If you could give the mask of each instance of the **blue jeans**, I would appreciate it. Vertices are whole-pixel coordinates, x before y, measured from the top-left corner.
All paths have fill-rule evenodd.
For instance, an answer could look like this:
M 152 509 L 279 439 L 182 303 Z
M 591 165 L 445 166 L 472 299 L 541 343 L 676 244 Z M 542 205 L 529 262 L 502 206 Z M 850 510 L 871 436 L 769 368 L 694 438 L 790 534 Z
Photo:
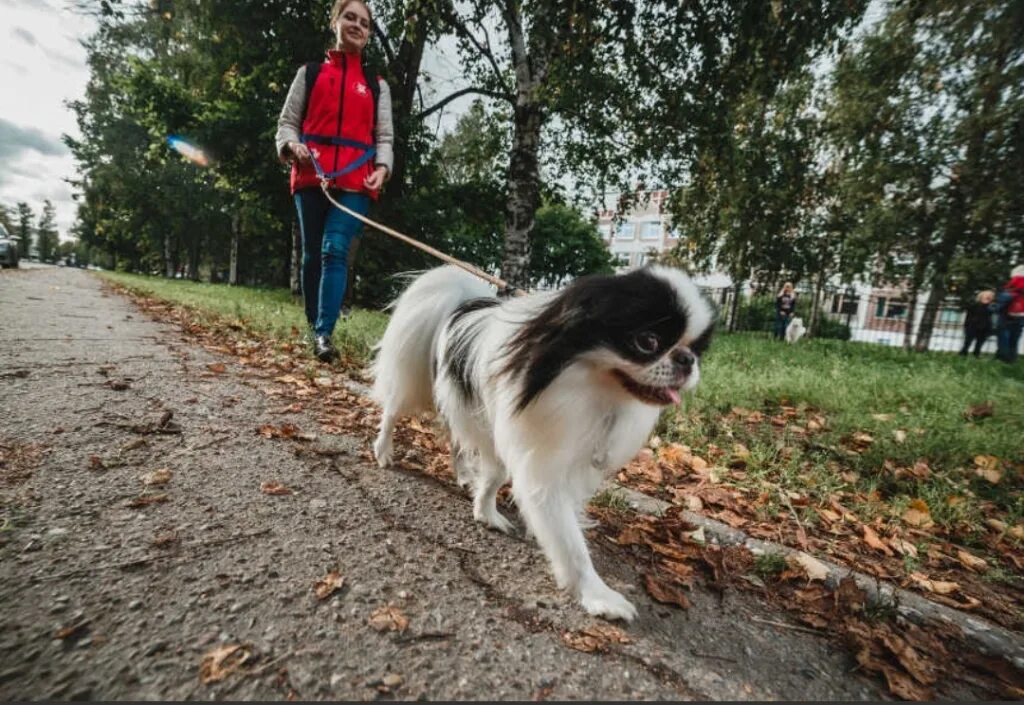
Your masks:
M 303 245 L 302 288 L 307 321 L 317 335 L 331 336 L 340 313 L 347 283 L 348 254 L 353 241 L 360 235 L 363 225 L 360 221 L 334 207 L 318 187 L 299 190 L 294 195 Z M 343 205 L 362 215 L 369 211 L 370 196 L 359 193 L 336 191 L 331 196 Z
M 1002 316 L 997 331 L 997 340 L 998 348 L 996 357 L 1005 362 L 1012 363 L 1017 360 L 1019 343 L 1024 327 L 1024 317 Z

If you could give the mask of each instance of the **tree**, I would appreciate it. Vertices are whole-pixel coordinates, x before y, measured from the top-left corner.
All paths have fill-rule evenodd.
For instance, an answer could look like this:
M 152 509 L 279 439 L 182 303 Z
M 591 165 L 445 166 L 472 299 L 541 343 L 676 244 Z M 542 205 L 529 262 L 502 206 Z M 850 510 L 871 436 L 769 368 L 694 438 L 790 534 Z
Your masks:
M 55 208 L 50 200 L 46 198 L 38 223 L 36 231 L 37 243 L 40 260 L 46 262 L 51 261 L 58 255 L 58 233 L 56 227 Z
M 853 224 L 852 243 L 875 278 L 904 284 L 912 312 L 923 290 L 929 294 L 915 341 L 912 315 L 907 318 L 905 346 L 926 350 L 941 303 L 954 282 L 954 264 L 959 257 L 1014 261 L 1024 249 L 1024 214 L 1019 197 L 1024 181 L 1020 168 L 1024 147 L 1019 138 L 1024 99 L 1024 9 L 1019 4 L 990 1 L 963 5 L 945 0 L 906 0 L 897 4 L 877 30 L 842 56 L 837 66 L 829 121 L 837 149 L 844 163 L 843 200 Z
M 612 273 L 613 257 L 601 239 L 595 224 L 584 219 L 579 212 L 563 204 L 546 204 L 537 211 L 531 251 L 530 271 L 531 275 L 531 287 L 556 288 L 577 277 L 594 273 Z
M 19 252 L 24 256 L 29 256 L 31 252 L 34 214 L 28 203 L 24 202 L 18 202 L 16 206 L 17 212 L 15 227 L 12 232 L 19 241 Z
M 7 232 L 13 236 L 15 231 L 15 224 L 14 215 L 10 208 L 5 204 L 0 204 L 0 223 L 7 231 Z

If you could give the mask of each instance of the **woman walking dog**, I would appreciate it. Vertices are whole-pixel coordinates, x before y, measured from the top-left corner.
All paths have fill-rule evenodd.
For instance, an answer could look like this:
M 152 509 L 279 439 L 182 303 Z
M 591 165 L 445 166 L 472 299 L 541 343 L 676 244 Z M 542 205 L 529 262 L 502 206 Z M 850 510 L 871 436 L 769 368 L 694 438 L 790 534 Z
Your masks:
M 314 355 L 326 363 L 338 357 L 331 339 L 346 292 L 350 252 L 362 229 L 362 222 L 332 206 L 320 188 L 321 176 L 329 180 L 332 198 L 364 216 L 391 172 L 393 161 L 393 132 L 390 92 L 386 82 L 378 76 L 364 74 L 363 51 L 369 39 L 373 21 L 368 6 L 361 0 L 336 0 L 329 19 L 337 41 L 323 63 L 306 64 L 297 71 L 280 115 L 275 141 L 279 158 L 292 164 L 290 187 L 294 196 L 303 243 L 302 286 L 306 317 L 312 330 Z

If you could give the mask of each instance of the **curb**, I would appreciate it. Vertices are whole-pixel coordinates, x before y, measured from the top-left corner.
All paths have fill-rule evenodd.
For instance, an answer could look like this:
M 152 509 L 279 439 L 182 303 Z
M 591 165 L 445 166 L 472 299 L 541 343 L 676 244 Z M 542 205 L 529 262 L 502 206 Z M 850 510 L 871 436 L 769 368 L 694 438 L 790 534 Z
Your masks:
M 1024 637 L 991 622 L 931 601 L 917 594 L 815 556 L 810 556 L 828 569 L 825 585 L 834 589 L 841 579 L 852 575 L 861 589 L 865 591 L 869 604 L 891 606 L 903 617 L 922 626 L 930 622 L 945 622 L 959 628 L 968 640 L 974 643 L 983 654 L 1003 657 L 1019 669 L 1024 670 Z M 742 545 L 755 554 L 776 553 L 783 555 L 810 555 L 805 552 L 772 542 L 753 538 L 723 523 L 684 509 L 681 513 L 686 520 L 703 529 L 710 542 L 728 546 Z M 606 483 L 600 488 L 623 494 L 631 505 L 639 511 L 659 515 L 673 504 L 622 486 L 613 480 Z

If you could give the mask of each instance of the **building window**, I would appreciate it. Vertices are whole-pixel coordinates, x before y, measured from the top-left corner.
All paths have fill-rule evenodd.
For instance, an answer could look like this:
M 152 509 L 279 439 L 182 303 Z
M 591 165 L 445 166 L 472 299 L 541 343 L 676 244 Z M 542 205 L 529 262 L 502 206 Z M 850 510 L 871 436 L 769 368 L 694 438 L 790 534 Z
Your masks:
M 858 298 L 855 296 L 849 296 L 841 294 L 833 295 L 831 307 L 831 313 L 835 314 L 852 315 L 857 313 L 858 303 Z
M 661 236 L 661 224 L 657 222 L 647 222 L 642 225 L 641 239 L 646 240 L 659 240 Z
M 886 319 L 901 319 L 905 318 L 907 311 L 907 306 L 905 301 L 893 299 L 889 299 L 885 297 L 879 297 L 876 302 L 875 317 Z
M 616 240 L 630 240 L 634 239 L 635 233 L 635 225 L 632 223 L 621 223 L 618 228 L 616 235 Z
M 955 308 L 943 308 L 940 313 L 940 323 L 945 324 L 956 324 L 960 322 L 961 318 L 961 312 Z

